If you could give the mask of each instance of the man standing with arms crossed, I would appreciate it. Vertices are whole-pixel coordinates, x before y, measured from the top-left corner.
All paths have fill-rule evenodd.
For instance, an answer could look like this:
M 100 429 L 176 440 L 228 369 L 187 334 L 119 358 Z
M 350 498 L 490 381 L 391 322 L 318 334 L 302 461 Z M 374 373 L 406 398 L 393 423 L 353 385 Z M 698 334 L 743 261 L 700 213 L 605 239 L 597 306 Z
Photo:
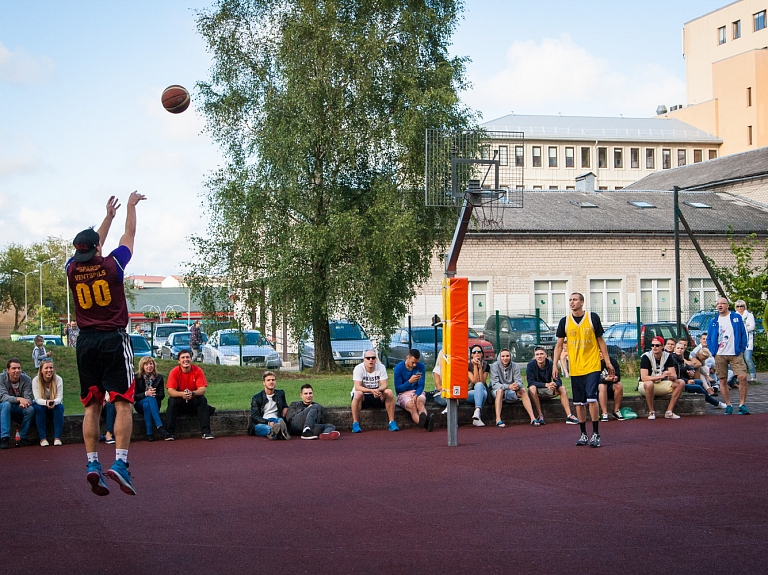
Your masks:
M 601 446 L 599 431 L 598 385 L 600 380 L 601 370 L 600 351 L 604 357 L 609 357 L 606 345 L 602 337 L 604 332 L 599 316 L 595 313 L 586 314 L 583 308 L 585 298 L 581 293 L 573 292 L 569 299 L 570 314 L 560 320 L 557 331 L 557 343 L 552 357 L 560 357 L 564 341 L 567 336 L 569 354 L 572 394 L 581 433 L 577 446 L 586 445 L 596 448 Z M 593 430 L 591 438 L 586 435 L 586 408 L 584 404 L 588 404 Z M 607 361 L 606 366 L 609 376 L 614 376 L 614 367 Z M 558 374 L 557 363 L 553 363 L 553 380 L 557 380 Z
M 68 283 L 73 295 L 77 323 L 80 329 L 76 351 L 81 390 L 81 400 L 85 407 L 83 434 L 88 460 L 87 480 L 96 495 L 104 496 L 109 494 L 98 457 L 99 421 L 102 406 L 107 392 L 117 411 L 115 425 L 116 451 L 115 463 L 105 474 L 117 482 L 125 494 L 136 495 L 128 469 L 128 450 L 132 429 L 132 406 L 134 399 L 133 353 L 129 336 L 125 329 L 128 323 L 128 313 L 124 289 L 124 269 L 132 257 L 136 227 L 136 204 L 146 197 L 134 191 L 127 201 L 125 228 L 118 247 L 105 257 L 100 253 L 120 204 L 113 195 L 106 204 L 107 214 L 97 232 L 90 228 L 78 233 L 73 242 L 76 252 L 66 265 Z

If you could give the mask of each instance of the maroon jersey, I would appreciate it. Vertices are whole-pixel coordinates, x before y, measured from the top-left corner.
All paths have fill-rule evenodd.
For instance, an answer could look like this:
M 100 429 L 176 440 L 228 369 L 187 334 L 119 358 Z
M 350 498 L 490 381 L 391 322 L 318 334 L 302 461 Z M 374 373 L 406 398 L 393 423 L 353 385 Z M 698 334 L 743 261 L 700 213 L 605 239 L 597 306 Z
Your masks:
M 77 322 L 79 329 L 93 329 L 103 331 L 111 331 L 126 327 L 129 320 L 123 282 L 125 266 L 132 255 L 126 246 L 120 246 L 106 257 L 94 256 L 90 261 L 81 263 L 70 260 L 67 264 L 67 272 L 68 282 L 73 296 Z

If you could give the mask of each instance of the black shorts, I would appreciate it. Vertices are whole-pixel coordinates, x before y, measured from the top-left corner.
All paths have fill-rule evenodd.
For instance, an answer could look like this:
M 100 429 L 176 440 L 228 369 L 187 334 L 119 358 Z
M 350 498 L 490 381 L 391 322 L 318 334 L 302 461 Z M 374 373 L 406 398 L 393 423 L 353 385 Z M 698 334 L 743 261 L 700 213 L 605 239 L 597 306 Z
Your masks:
M 385 404 L 381 398 L 377 398 L 371 393 L 364 393 L 364 396 L 362 404 L 362 409 L 376 409 L 385 408 Z
M 118 397 L 130 402 L 134 403 L 134 379 L 133 352 L 129 335 L 124 330 L 102 331 L 81 329 L 76 350 L 77 361 L 81 390 L 81 400 L 86 407 L 92 400 L 103 401 L 105 393 L 109 392 L 111 401 Z
M 598 386 L 600 379 L 601 371 L 596 371 L 585 375 L 577 376 L 571 375 L 572 396 L 574 404 L 578 404 L 582 405 L 589 402 L 596 402 L 598 398 Z

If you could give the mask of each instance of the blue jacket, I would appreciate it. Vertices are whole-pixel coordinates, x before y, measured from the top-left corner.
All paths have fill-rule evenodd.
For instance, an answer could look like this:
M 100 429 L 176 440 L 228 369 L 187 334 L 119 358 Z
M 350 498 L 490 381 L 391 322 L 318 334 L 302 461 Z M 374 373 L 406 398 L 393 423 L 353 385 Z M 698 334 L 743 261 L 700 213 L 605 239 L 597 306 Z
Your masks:
M 419 361 L 412 370 L 408 370 L 405 366 L 405 362 L 401 361 L 394 367 L 394 375 L 395 389 L 398 395 L 407 391 L 415 391 L 416 396 L 422 395 L 425 385 L 426 370 L 424 362 Z M 410 377 L 417 374 L 421 376 L 416 384 L 409 383 Z
M 730 311 L 730 319 L 733 328 L 735 343 L 735 356 L 741 355 L 746 350 L 748 341 L 746 329 L 744 325 L 742 317 L 738 313 Z M 717 354 L 719 329 L 719 314 L 713 318 L 709 325 L 707 333 L 707 345 L 713 357 Z

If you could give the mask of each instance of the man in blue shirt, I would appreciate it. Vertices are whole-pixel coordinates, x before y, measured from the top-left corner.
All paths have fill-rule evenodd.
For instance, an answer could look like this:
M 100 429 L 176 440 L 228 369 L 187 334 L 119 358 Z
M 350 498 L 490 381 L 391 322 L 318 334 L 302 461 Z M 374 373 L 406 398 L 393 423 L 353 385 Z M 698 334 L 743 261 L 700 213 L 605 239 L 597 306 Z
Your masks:
M 430 433 L 434 427 L 434 414 L 428 414 L 425 407 L 426 399 L 424 392 L 426 369 L 424 363 L 420 361 L 420 353 L 418 349 L 410 349 L 404 361 L 397 364 L 394 369 L 395 390 L 397 394 L 397 405 L 409 412 L 414 422 L 423 427 Z

